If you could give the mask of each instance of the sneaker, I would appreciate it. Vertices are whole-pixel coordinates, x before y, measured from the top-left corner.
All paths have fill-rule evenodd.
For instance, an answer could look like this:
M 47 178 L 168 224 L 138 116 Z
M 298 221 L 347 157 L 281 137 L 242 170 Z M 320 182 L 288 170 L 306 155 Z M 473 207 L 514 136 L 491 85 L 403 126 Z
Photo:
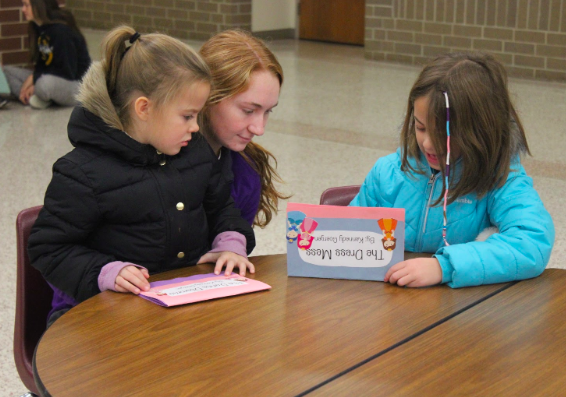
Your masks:
M 48 107 L 52 104 L 52 101 L 45 101 L 40 98 L 36 95 L 32 95 L 29 100 L 29 103 L 32 108 L 37 109 L 44 109 Z
M 6 106 L 9 101 L 8 99 L 4 99 L 0 98 L 0 109 L 2 109 Z

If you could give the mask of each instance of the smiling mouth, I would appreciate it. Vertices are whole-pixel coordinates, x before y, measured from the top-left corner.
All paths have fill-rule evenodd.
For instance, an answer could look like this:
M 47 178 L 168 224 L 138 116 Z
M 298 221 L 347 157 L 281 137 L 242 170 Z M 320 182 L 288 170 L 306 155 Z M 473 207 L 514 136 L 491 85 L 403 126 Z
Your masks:
M 436 155 L 428 154 L 427 152 L 426 156 L 429 162 L 434 163 L 432 164 L 436 164 L 438 163 L 438 159 Z

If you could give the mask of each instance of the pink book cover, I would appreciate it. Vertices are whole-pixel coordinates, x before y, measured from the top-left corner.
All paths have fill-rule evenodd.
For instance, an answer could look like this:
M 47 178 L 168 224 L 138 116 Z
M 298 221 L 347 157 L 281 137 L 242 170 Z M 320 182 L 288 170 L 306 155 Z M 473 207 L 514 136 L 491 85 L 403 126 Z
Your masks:
M 144 299 L 148 300 L 161 306 L 168 307 L 215 299 L 270 289 L 269 285 L 259 281 L 235 274 L 228 276 L 210 273 L 186 277 L 154 282 L 150 283 L 151 290 L 147 292 L 141 292 L 139 296 Z

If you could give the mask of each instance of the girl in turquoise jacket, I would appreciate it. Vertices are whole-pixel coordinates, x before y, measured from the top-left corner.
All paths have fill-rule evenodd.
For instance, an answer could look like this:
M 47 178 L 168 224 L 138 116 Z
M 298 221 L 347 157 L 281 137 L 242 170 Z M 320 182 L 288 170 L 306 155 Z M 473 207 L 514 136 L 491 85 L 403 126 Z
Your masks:
M 359 192 L 350 205 L 355 206 L 404 208 L 406 213 L 405 250 L 434 253 L 432 257 L 407 260 L 391 266 L 383 281 L 402 286 L 419 287 L 445 283 L 452 287 L 460 287 L 505 282 L 535 277 L 541 274 L 548 262 L 554 242 L 555 233 L 553 222 L 520 162 L 520 154 L 530 154 L 522 125 L 510 99 L 505 68 L 490 55 L 481 53 L 453 53 L 437 57 L 423 69 L 410 92 L 407 112 L 401 134 L 401 147 L 397 152 L 379 159 L 366 178 Z

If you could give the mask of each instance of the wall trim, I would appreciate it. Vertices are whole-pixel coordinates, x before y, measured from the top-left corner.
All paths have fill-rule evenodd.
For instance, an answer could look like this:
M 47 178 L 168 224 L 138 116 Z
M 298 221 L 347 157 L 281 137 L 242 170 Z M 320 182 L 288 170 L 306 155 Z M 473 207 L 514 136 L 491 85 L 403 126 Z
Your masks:
M 263 31 L 252 32 L 254 36 L 264 40 L 270 40 L 291 39 L 295 39 L 295 29 L 291 28 L 287 29 L 283 29 Z

